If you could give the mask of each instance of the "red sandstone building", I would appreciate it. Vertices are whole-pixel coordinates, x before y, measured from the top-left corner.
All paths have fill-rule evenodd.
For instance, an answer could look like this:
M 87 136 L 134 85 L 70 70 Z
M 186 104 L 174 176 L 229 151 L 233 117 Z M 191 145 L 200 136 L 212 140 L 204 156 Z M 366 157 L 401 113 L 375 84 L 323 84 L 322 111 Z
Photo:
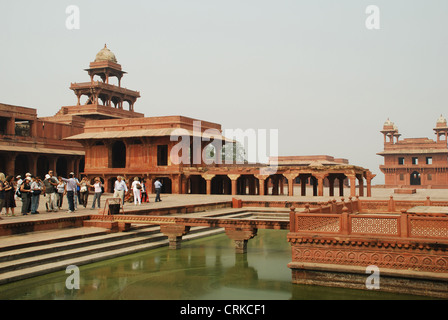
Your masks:
M 62 107 L 55 116 L 38 120 L 34 109 L 29 116 L 15 116 L 5 109 L 3 122 L 7 128 L 1 142 L 5 147 L 2 166 L 6 172 L 24 173 L 24 171 L 43 173 L 49 168 L 55 168 L 57 175 L 64 175 L 68 171 L 86 175 L 90 178 L 98 176 L 104 181 L 106 191 L 112 191 L 114 181 L 119 174 L 129 180 L 137 177 L 148 180 L 147 186 L 150 192 L 155 179 L 161 179 L 164 186 L 164 192 L 179 194 L 197 193 L 202 194 L 262 195 L 271 194 L 275 195 L 284 193 L 283 185 L 287 186 L 287 195 L 294 196 L 294 184 L 301 184 L 300 195 L 306 196 L 306 185 L 312 180 L 314 196 L 324 196 L 324 186 L 328 186 L 328 195 L 333 196 L 335 183 L 339 188 L 339 196 L 345 195 L 343 185 L 350 181 L 350 196 L 363 195 L 367 188 L 367 196 L 371 196 L 371 181 L 374 176 L 369 170 L 333 158 L 323 159 L 315 159 L 307 164 L 289 163 L 283 161 L 287 158 L 279 158 L 279 162 L 273 164 L 223 163 L 221 147 L 216 148 L 214 162 L 210 163 L 203 156 L 209 144 L 217 142 L 220 147 L 225 143 L 234 143 L 223 136 L 220 124 L 179 116 L 155 117 L 145 117 L 140 113 L 135 112 L 134 105 L 140 96 L 139 92 L 121 87 L 122 78 L 125 74 L 113 53 L 105 46 L 86 70 L 90 77 L 90 81 L 82 83 L 72 83 L 70 87 L 78 98 L 75 106 Z M 38 149 L 25 151 L 34 155 L 27 166 L 20 167 L 19 163 L 11 160 L 9 153 L 13 152 L 16 157 L 22 155 L 7 146 L 12 144 L 7 141 L 12 136 L 14 119 L 23 119 L 30 122 L 32 137 L 22 138 L 16 136 L 14 144 L 18 146 L 22 142 L 35 145 L 42 136 L 44 150 L 39 153 Z M 171 138 L 179 131 L 183 132 L 179 136 L 190 140 L 187 150 L 180 152 L 173 152 L 178 145 L 178 141 Z M 48 154 L 48 160 L 42 168 L 38 165 L 40 154 Z M 74 156 L 69 158 L 66 166 L 58 165 L 58 160 L 69 154 Z M 47 129 L 50 122 L 53 131 L 43 130 L 42 122 Z M 194 127 L 197 122 L 201 123 L 199 132 Z M 49 144 L 49 137 L 54 138 L 54 144 Z M 52 145 L 59 145 L 56 151 Z M 185 161 L 177 161 L 180 157 Z
M 81 144 L 73 141 L 65 141 L 64 138 L 82 132 L 85 120 L 72 118 L 64 123 L 54 121 L 44 118 L 38 118 L 35 109 L 3 104 L 0 104 L 0 171 L 8 175 L 23 175 L 29 172 L 42 178 L 50 169 L 55 170 L 61 175 L 66 176 L 68 172 L 74 171 L 77 175 L 84 170 L 84 150 Z
M 436 123 L 434 130 L 437 137 L 436 141 L 428 138 L 410 138 L 399 140 L 400 134 L 396 126 L 388 119 L 384 124 L 382 132 L 384 136 L 384 151 L 377 154 L 384 157 L 384 165 L 379 166 L 381 170 L 385 175 L 385 186 L 390 187 L 435 188 L 448 188 L 448 154 L 447 141 L 448 131 L 447 120 L 441 115 Z

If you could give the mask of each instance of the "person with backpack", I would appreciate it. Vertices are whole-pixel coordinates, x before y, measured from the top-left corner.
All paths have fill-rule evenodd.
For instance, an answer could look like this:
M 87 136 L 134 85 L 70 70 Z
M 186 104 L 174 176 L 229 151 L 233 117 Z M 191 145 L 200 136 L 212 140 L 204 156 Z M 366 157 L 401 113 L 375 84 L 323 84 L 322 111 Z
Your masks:
M 142 186 L 140 182 L 138 177 L 135 177 L 131 187 L 132 191 L 133 189 L 134 201 L 134 205 L 141 205 L 141 192 Z

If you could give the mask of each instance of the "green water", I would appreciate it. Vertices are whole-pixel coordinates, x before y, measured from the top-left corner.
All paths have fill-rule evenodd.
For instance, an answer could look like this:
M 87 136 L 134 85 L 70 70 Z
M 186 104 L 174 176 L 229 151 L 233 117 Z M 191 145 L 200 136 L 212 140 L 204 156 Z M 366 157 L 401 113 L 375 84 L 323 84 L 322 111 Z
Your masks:
M 385 293 L 369 290 L 365 291 L 291 284 L 291 270 L 286 266 L 291 260 L 290 246 L 286 239 L 287 231 L 259 230 L 257 236 L 249 241 L 247 255 L 235 254 L 232 241 L 224 234 L 197 240 L 183 242 L 181 250 L 170 250 L 166 247 L 83 266 L 80 266 L 80 289 L 66 289 L 66 280 L 69 275 L 62 271 L 9 284 L 0 286 L 0 299 L 37 300 L 41 299 L 50 300 L 183 300 L 286 300 L 387 299 L 421 299 L 419 297 Z

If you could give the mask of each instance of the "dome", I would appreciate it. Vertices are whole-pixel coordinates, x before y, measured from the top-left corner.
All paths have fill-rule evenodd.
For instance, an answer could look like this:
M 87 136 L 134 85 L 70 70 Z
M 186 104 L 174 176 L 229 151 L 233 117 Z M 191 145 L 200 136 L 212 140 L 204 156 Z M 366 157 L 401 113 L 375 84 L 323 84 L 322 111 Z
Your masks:
M 386 129 L 393 128 L 395 126 L 394 123 L 389 120 L 389 117 L 385 123 L 384 122 L 383 128 Z
M 398 127 L 394 124 L 393 126 L 394 130 L 398 133 Z
M 103 49 L 100 50 L 97 54 L 94 62 L 108 61 L 112 62 L 117 63 L 117 60 L 114 54 L 108 49 L 106 45 L 105 45 Z
M 446 118 L 444 118 L 441 114 L 440 116 L 437 120 L 437 124 L 446 124 L 447 122 Z

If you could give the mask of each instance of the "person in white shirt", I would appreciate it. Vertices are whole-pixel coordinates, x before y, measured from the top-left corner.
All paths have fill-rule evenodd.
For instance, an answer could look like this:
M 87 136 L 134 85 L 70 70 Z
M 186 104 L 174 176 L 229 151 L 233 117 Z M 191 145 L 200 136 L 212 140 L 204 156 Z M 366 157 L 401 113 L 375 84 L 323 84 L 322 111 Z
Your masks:
M 100 201 L 102 193 L 102 185 L 101 181 L 99 177 L 96 177 L 94 181 L 96 182 L 92 185 L 89 185 L 89 186 L 94 188 L 94 196 L 92 205 L 91 210 L 95 209 L 95 202 L 97 202 L 97 207 L 100 208 Z
M 114 193 L 113 197 L 122 199 L 122 203 L 124 206 L 124 201 L 125 193 L 126 191 L 127 193 L 128 189 L 125 182 L 122 178 L 121 176 L 117 176 L 117 180 L 115 181 L 114 188 Z
M 59 210 L 61 209 L 63 202 L 63 198 L 66 193 L 66 184 L 62 179 L 61 177 L 58 177 L 58 184 L 56 188 L 57 188 L 57 206 Z
M 20 193 L 20 187 L 23 182 L 23 180 L 21 176 L 19 174 L 16 178 L 17 182 L 16 182 L 15 199 L 17 202 L 19 199 L 18 193 Z
M 40 195 L 45 192 L 45 188 L 42 182 L 39 177 L 32 177 L 31 190 L 32 195 L 31 198 L 31 214 L 38 214 L 39 202 Z
M 68 212 L 71 213 L 75 211 L 75 196 L 78 184 L 77 180 L 78 179 L 74 178 L 74 174 L 75 173 L 71 172 L 68 179 L 60 177 L 62 178 L 60 179 L 66 183 L 66 192 L 69 208 Z
M 161 189 L 162 187 L 162 183 L 158 180 L 160 179 L 157 179 L 154 184 L 155 188 L 156 194 L 155 202 L 162 201 L 160 198 Z
M 134 205 L 141 205 L 141 192 L 142 186 L 138 178 L 139 177 L 135 177 L 133 182 L 131 188 L 133 191 L 134 201 Z

